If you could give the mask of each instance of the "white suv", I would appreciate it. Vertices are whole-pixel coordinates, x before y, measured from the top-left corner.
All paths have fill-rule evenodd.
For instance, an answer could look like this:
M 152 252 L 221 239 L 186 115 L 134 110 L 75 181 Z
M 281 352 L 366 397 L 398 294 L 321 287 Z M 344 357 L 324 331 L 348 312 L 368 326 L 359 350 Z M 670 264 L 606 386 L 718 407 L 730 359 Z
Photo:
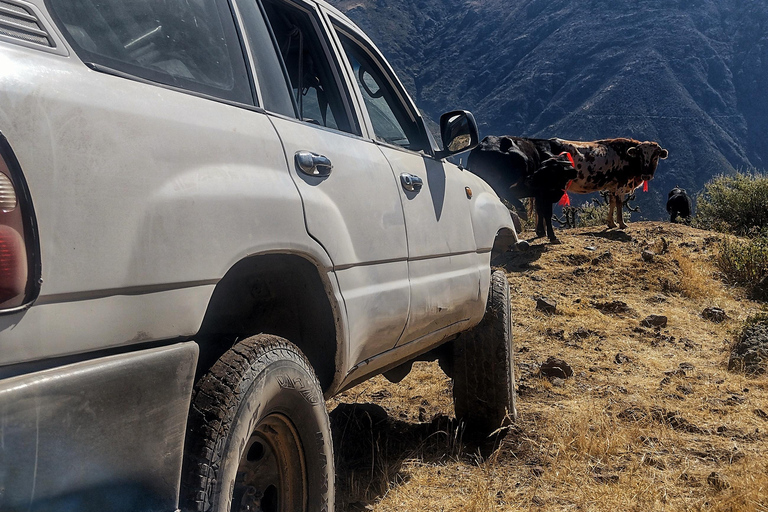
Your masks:
M 0 510 L 213 510 L 311 511 L 333 510 L 333 451 L 324 399 L 374 375 L 402 378 L 416 359 L 437 359 L 454 381 L 456 413 L 475 432 L 488 433 L 515 414 L 508 284 L 503 273 L 491 273 L 491 257 L 518 243 L 509 212 L 485 182 L 443 159 L 477 144 L 477 128 L 469 112 L 453 111 L 440 119 L 444 150 L 439 150 L 407 93 L 371 41 L 341 13 L 317 0 L 0 0 Z

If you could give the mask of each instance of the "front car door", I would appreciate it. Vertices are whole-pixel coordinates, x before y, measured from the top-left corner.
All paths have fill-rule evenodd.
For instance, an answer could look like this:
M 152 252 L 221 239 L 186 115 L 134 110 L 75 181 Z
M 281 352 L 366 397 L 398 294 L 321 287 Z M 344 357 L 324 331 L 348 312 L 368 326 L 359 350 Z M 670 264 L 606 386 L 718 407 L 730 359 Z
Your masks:
M 467 190 L 464 172 L 455 165 L 434 157 L 434 150 L 421 118 L 397 78 L 372 44 L 353 27 L 332 13 L 328 13 L 338 44 L 346 57 L 346 72 L 363 119 L 382 153 L 387 159 L 399 181 L 399 191 L 405 217 L 408 240 L 408 271 L 411 288 L 411 296 L 409 318 L 398 346 L 418 341 L 428 342 L 465 329 L 471 320 L 481 317 L 487 286 L 480 286 L 489 279 L 489 269 L 486 256 L 478 254 L 473 233 L 470 211 L 471 192 Z

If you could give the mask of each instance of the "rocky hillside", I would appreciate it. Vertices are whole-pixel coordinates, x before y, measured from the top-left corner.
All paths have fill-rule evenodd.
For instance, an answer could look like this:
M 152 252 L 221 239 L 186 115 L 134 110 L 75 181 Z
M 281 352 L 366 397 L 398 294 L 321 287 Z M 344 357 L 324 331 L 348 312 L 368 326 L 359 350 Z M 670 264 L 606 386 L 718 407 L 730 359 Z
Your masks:
M 378 376 L 329 401 L 336 453 L 340 504 L 337 510 L 412 511 L 584 511 L 597 512 L 669 510 L 764 512 L 768 503 L 768 375 L 751 377 L 728 369 L 733 344 L 746 319 L 766 306 L 746 298 L 743 290 L 724 285 L 712 263 L 721 235 L 684 226 L 653 222 L 635 222 L 625 231 L 584 228 L 560 231 L 561 246 L 537 241 L 526 253 L 509 253 L 496 261 L 507 273 L 512 290 L 519 421 L 497 446 L 464 445 L 453 414 L 450 381 L 434 363 L 417 363 L 408 378 L 395 385 Z M 766 349 L 765 329 L 753 331 Z
M 648 194 L 638 194 L 645 218 L 662 218 L 666 193 L 676 184 L 696 193 L 712 175 L 751 167 L 768 168 L 768 99 L 768 3 L 745 0 L 488 0 L 330 0 L 372 36 L 397 71 L 419 106 L 435 121 L 442 112 L 458 107 L 474 111 L 484 135 L 503 134 L 585 140 L 620 136 L 660 141 L 670 152 L 670 158 L 662 164 Z

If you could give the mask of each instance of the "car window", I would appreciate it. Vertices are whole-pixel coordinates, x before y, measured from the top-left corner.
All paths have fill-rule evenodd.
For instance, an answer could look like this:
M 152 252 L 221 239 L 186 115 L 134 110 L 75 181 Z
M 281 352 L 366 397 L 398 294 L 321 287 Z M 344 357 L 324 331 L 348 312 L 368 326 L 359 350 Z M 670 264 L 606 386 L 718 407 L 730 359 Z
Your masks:
M 265 0 L 264 7 L 287 71 L 293 96 L 297 106 L 300 119 L 307 122 L 351 133 L 358 133 L 358 129 L 353 123 L 347 113 L 337 81 L 336 66 L 328 57 L 325 41 L 318 32 L 317 20 L 313 14 L 300 8 L 280 1 Z
M 426 149 L 423 133 L 418 124 L 412 117 L 406 107 L 398 97 L 386 72 L 375 60 L 368 50 L 341 32 L 337 32 L 352 69 L 357 84 L 369 115 L 377 140 L 416 151 Z
M 292 117 L 296 116 L 294 105 L 290 92 L 290 87 L 286 87 L 286 77 L 279 57 L 275 51 L 275 46 L 267 24 L 260 7 L 255 0 L 235 0 L 241 17 L 246 41 L 251 51 L 255 68 L 255 72 L 261 96 L 262 105 L 266 110 Z
M 252 105 L 253 99 L 244 58 L 230 10 L 226 2 L 206 0 L 48 0 L 49 6 L 65 35 L 75 51 L 85 61 L 153 81 Z

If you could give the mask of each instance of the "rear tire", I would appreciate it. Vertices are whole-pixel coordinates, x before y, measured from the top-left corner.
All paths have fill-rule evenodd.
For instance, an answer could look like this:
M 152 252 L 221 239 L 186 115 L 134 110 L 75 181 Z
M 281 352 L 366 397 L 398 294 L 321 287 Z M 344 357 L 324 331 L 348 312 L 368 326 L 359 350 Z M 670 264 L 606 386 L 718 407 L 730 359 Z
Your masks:
M 513 347 L 511 333 L 511 310 L 509 285 L 504 271 L 498 270 L 492 273 L 488 301 L 484 318 L 476 327 L 462 334 L 453 343 L 453 359 L 452 363 L 454 407 L 457 419 L 465 424 L 465 432 L 475 436 L 488 436 L 498 429 L 517 420 L 516 399 L 514 379 Z
M 200 512 L 238 512 L 242 510 L 260 510 L 264 512 L 284 512 L 291 511 L 332 512 L 334 505 L 334 475 L 332 442 L 329 421 L 321 388 L 311 366 L 299 349 L 285 339 L 271 335 L 261 334 L 239 342 L 222 356 L 198 382 L 193 393 L 186 438 L 181 501 L 182 509 Z

